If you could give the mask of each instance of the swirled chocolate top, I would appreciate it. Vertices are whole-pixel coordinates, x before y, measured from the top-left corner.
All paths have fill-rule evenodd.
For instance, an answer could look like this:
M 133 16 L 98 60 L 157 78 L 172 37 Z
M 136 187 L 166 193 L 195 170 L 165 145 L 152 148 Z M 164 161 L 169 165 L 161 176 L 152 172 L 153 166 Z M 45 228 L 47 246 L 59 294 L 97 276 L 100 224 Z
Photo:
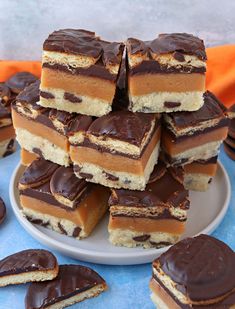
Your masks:
M 44 250 L 34 249 L 29 249 L 16 253 L 5 258 L 0 261 L 0 277 L 3 276 L 35 271 L 44 271 L 54 269 L 57 267 L 57 261 L 54 255 L 48 251 Z
M 116 205 L 138 207 L 156 207 L 160 205 L 166 204 L 175 207 L 188 208 L 189 204 L 188 199 L 188 190 L 184 189 L 183 182 L 183 172 L 182 168 L 166 168 L 165 164 L 160 161 L 155 167 L 150 177 L 149 183 L 147 184 L 146 189 L 142 191 L 115 189 L 112 190 L 112 194 L 109 200 L 109 206 Z
M 39 79 L 34 75 L 29 72 L 18 72 L 9 78 L 5 83 L 11 90 L 13 92 L 17 94 L 24 90 L 25 87 L 35 82 L 35 81 Z
M 96 58 L 101 58 L 105 65 L 119 64 L 124 47 L 124 43 L 111 42 L 103 41 L 93 32 L 81 29 L 61 29 L 63 30 L 54 31 L 45 41 L 43 45 L 43 49 L 47 51 L 53 51 L 66 53 L 70 54 L 74 54 Z
M 105 139 L 106 137 L 116 139 L 123 141 L 139 146 L 145 136 L 150 130 L 154 121 L 159 119 L 159 116 L 155 114 L 139 113 L 134 113 L 125 110 L 113 112 L 107 115 L 97 118 L 90 126 L 87 132 L 88 135 L 91 134 L 95 136 L 101 136 Z
M 162 271 L 174 281 L 178 290 L 189 297 L 192 301 L 198 301 L 207 300 L 223 296 L 235 289 L 235 254 L 233 250 L 229 248 L 226 244 L 210 236 L 204 235 L 200 235 L 196 237 L 184 239 L 173 246 L 166 252 L 159 257 L 153 264 L 154 265 L 159 262 Z
M 210 91 L 208 91 L 204 93 L 204 104 L 199 110 L 191 112 L 180 112 L 170 113 L 167 115 L 171 120 L 176 128 L 186 128 L 191 126 L 195 126 L 201 123 L 206 121 L 218 119 L 219 120 L 224 120 L 225 118 L 223 111 L 220 106 L 221 103 L 219 101 Z
M 38 283 L 32 283 L 29 287 L 25 299 L 26 308 L 29 309 L 45 308 L 71 297 L 95 287 L 95 286 L 102 285 L 104 290 L 106 288 L 106 284 L 103 278 L 90 268 L 84 266 L 76 265 L 61 265 L 59 268 L 59 273 L 57 278 L 51 281 L 42 282 Z
M 133 55 L 136 54 L 144 55 L 151 52 L 157 54 L 163 54 L 177 52 L 184 54 L 192 55 L 196 56 L 203 61 L 206 60 L 206 55 L 204 43 L 201 39 L 190 34 L 184 33 L 173 33 L 171 34 L 161 34 L 155 39 L 151 41 L 142 41 L 138 39 L 130 38 L 127 40 L 127 44 L 128 52 Z

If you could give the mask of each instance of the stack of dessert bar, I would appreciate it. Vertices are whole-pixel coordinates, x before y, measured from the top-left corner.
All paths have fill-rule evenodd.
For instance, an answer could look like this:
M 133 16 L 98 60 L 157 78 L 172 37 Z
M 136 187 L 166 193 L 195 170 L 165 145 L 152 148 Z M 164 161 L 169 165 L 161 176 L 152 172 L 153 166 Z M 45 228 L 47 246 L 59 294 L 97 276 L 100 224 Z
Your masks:
M 127 40 L 126 44 L 101 40 L 91 31 L 66 29 L 53 32 L 44 43 L 43 48 L 41 81 L 30 85 L 20 93 L 12 107 L 13 121 L 18 141 L 22 148 L 22 163 L 27 167 L 19 182 L 20 195 L 23 212 L 30 221 L 41 224 L 58 232 L 78 238 L 88 237 L 109 207 L 110 214 L 109 227 L 110 240 L 113 244 L 131 247 L 140 246 L 146 248 L 163 246 L 175 243 L 184 232 L 189 204 L 188 189 L 206 190 L 208 182 L 215 173 L 217 156 L 220 144 L 227 135 L 227 120 L 219 102 L 211 92 L 205 92 L 206 55 L 203 40 L 188 34 L 162 34 L 152 41 L 142 41 L 131 38 Z

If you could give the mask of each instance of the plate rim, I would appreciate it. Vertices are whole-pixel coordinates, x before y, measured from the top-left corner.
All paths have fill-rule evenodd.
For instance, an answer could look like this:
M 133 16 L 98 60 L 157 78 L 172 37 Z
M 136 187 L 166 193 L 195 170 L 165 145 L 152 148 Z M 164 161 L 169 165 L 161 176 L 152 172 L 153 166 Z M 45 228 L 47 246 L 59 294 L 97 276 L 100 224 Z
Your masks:
M 23 165 L 19 162 L 12 173 L 9 186 L 9 195 L 12 209 L 18 221 L 25 230 L 36 240 L 40 243 L 60 252 L 61 253 L 74 258 L 93 263 L 109 265 L 134 265 L 148 263 L 150 259 L 160 255 L 167 250 L 170 246 L 157 249 L 145 249 L 137 253 L 136 251 L 132 252 L 131 253 L 132 248 L 128 248 L 130 252 L 120 252 L 94 251 L 87 249 L 76 247 L 73 246 L 55 239 L 45 234 L 26 219 L 21 212 L 15 196 L 15 184 L 17 175 L 22 166 Z M 197 234 L 193 236 L 201 234 L 211 234 L 216 229 L 223 219 L 228 209 L 231 198 L 231 183 L 227 172 L 222 163 L 218 159 L 218 168 L 220 168 L 223 174 L 227 191 L 226 197 L 223 206 L 217 215 L 210 224 Z M 127 261 L 124 259 L 132 259 L 132 261 Z M 110 262 L 109 259 L 113 259 Z M 97 259 L 104 259 L 100 260 Z

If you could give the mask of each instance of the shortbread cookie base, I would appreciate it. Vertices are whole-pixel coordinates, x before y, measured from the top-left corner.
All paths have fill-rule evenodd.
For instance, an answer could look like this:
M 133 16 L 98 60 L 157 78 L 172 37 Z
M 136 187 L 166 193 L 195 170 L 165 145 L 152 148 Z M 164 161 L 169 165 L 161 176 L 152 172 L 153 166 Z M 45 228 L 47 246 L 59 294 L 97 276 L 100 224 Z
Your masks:
M 90 182 L 101 184 L 108 187 L 117 188 L 121 188 L 133 190 L 138 190 L 143 191 L 147 183 L 152 172 L 154 167 L 158 160 L 159 150 L 159 142 L 155 147 L 149 159 L 144 171 L 144 175 L 140 175 L 131 173 L 120 172 L 106 169 L 104 169 L 100 166 L 94 164 L 88 163 L 77 164 L 76 162 L 74 163 L 75 167 L 75 173 L 78 178 L 84 178 L 79 175 L 83 174 L 85 179 Z M 76 172 L 76 168 L 78 168 L 80 172 Z M 107 174 L 111 175 L 111 177 L 107 178 Z M 86 177 L 87 174 L 90 177 Z
M 190 92 L 154 92 L 146 95 L 136 96 L 131 96 L 129 93 L 129 99 L 131 103 L 128 109 L 133 112 L 154 113 L 172 112 L 181 111 L 194 111 L 198 110 L 202 107 L 204 102 L 203 97 L 203 92 L 199 91 L 194 91 Z M 165 102 L 181 103 L 179 106 L 171 107 L 170 108 L 164 105 Z
M 39 136 L 37 136 L 24 129 L 20 128 L 16 128 L 16 138 L 19 143 L 21 147 L 32 153 L 35 153 L 35 148 L 36 150 L 40 149 L 40 153 L 43 157 L 45 159 L 63 166 L 69 166 L 70 164 L 70 158 L 68 153 L 61 148 L 47 140 Z
M 172 244 L 176 243 L 179 239 L 181 235 L 173 234 L 162 232 L 151 232 L 153 233 L 136 232 L 131 230 L 125 229 L 127 230 L 121 229 L 109 229 L 109 241 L 113 244 L 117 246 L 132 247 L 138 247 L 140 246 L 146 249 L 149 248 L 158 248 L 166 246 Z M 150 235 L 150 238 L 145 241 L 136 241 L 132 239 L 135 237 L 140 237 L 144 235 L 146 234 Z
M 71 113 L 73 112 L 86 115 L 100 117 L 109 113 L 112 109 L 111 103 L 97 98 L 93 98 L 88 96 L 84 96 L 78 95 L 82 102 L 74 103 L 69 101 L 64 98 L 64 94 L 65 94 L 64 90 L 53 88 L 43 88 L 42 91 L 48 92 L 55 97 L 52 99 L 46 99 L 41 96 L 40 99 L 39 104 L 44 107 L 53 108 Z M 78 94 L 71 93 L 75 96 Z
M 55 269 L 43 271 L 39 270 L 27 272 L 25 272 L 17 274 L 8 275 L 0 277 L 0 287 L 11 285 L 21 284 L 29 282 L 37 282 L 51 280 L 55 278 L 57 276 L 58 272 L 58 265 Z
M 212 177 L 210 175 L 191 173 L 186 173 L 184 179 L 184 185 L 187 190 L 200 191 L 207 191 L 209 187 L 209 183 Z

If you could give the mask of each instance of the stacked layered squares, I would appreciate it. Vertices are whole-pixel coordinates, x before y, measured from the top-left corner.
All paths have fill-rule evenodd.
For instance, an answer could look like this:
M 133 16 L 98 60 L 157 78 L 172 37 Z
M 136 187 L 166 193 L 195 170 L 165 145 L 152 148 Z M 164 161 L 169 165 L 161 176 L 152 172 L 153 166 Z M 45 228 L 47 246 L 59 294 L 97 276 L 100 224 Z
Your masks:
M 96 119 L 89 127 L 83 140 L 75 134 L 69 139 L 71 144 L 70 151 L 70 155 L 74 165 L 75 174 L 80 178 L 84 178 L 88 181 L 98 183 L 109 187 L 130 189 L 135 190 L 144 190 L 154 166 L 157 162 L 159 152 L 160 140 L 160 116 L 157 114 L 148 114 L 132 113 L 124 110 L 114 112 Z
M 74 112 L 98 117 L 109 113 L 112 108 L 112 102 L 115 94 L 117 81 L 124 48 L 124 44 L 120 43 L 103 41 L 92 32 L 81 30 L 66 29 L 53 32 L 44 43 L 43 47 L 40 101 L 40 105 L 69 112 Z
M 190 112 L 178 112 L 166 114 L 164 115 L 161 145 L 166 161 L 170 164 L 174 166 L 184 165 L 186 172 L 185 184 L 187 189 L 198 190 L 205 191 L 211 178 L 215 175 L 216 171 L 217 157 L 220 145 L 227 136 L 228 126 L 228 120 L 224 113 L 218 100 L 213 94 L 207 91 L 204 95 L 204 104 L 198 111 Z
M 152 292 L 152 299 L 158 309 L 164 309 L 173 308 L 178 309 L 182 308 L 187 309 L 193 308 L 204 309 L 224 309 L 235 308 L 235 252 L 224 243 L 212 237 L 205 235 L 200 235 L 194 238 L 188 238 L 181 241 L 173 246 L 153 262 L 153 275 L 149 285 Z
M 187 215 L 187 210 L 189 207 L 188 192 L 183 185 L 183 169 L 174 167 L 166 168 L 165 164 L 160 161 L 156 166 L 144 191 L 135 191 L 120 189 L 112 189 L 112 193 L 109 201 L 110 211 L 109 228 L 110 241 L 115 245 L 131 247 L 141 246 L 145 248 L 157 248 L 173 244 L 177 241 L 184 232 Z
M 11 114 L 9 110 L 1 103 L 0 104 L 0 157 L 4 157 L 14 152 L 15 148 L 15 134 L 14 129 L 12 123 Z
M 206 55 L 203 41 L 189 34 L 181 33 L 174 33 L 172 34 L 161 34 L 155 39 L 151 41 L 143 41 L 136 39 L 130 37 L 127 41 L 128 82 L 128 87 L 130 104 L 129 109 L 134 112 L 144 112 L 148 113 L 182 111 L 194 111 L 199 109 L 203 104 L 203 94 L 205 90 Z
M 37 159 L 30 164 L 25 170 L 19 182 L 20 200 L 23 214 L 33 223 L 38 224 L 51 229 L 57 232 L 80 239 L 89 236 L 92 231 L 103 216 L 108 207 L 108 199 L 110 194 L 108 189 L 98 185 L 87 183 L 83 180 L 78 178 L 74 175 L 72 167 L 64 167 L 42 159 Z
M 235 160 L 235 104 L 229 108 L 227 112 L 229 120 L 229 124 L 228 135 L 224 142 L 224 149 L 228 156 L 233 160 Z
M 12 112 L 13 124 L 16 132 L 17 140 L 23 149 L 27 150 L 30 153 L 34 153 L 46 159 L 58 164 L 66 166 L 70 166 L 69 145 L 68 135 L 69 136 L 73 134 L 73 128 L 75 127 L 77 134 L 84 132 L 93 120 L 90 116 L 71 114 L 66 112 L 58 111 L 54 109 L 46 108 L 38 105 L 39 97 L 39 89 L 40 81 L 36 81 L 36 82 L 27 87 L 17 96 L 16 101 L 12 106 Z M 25 156 L 25 152 L 23 152 L 23 156 Z

